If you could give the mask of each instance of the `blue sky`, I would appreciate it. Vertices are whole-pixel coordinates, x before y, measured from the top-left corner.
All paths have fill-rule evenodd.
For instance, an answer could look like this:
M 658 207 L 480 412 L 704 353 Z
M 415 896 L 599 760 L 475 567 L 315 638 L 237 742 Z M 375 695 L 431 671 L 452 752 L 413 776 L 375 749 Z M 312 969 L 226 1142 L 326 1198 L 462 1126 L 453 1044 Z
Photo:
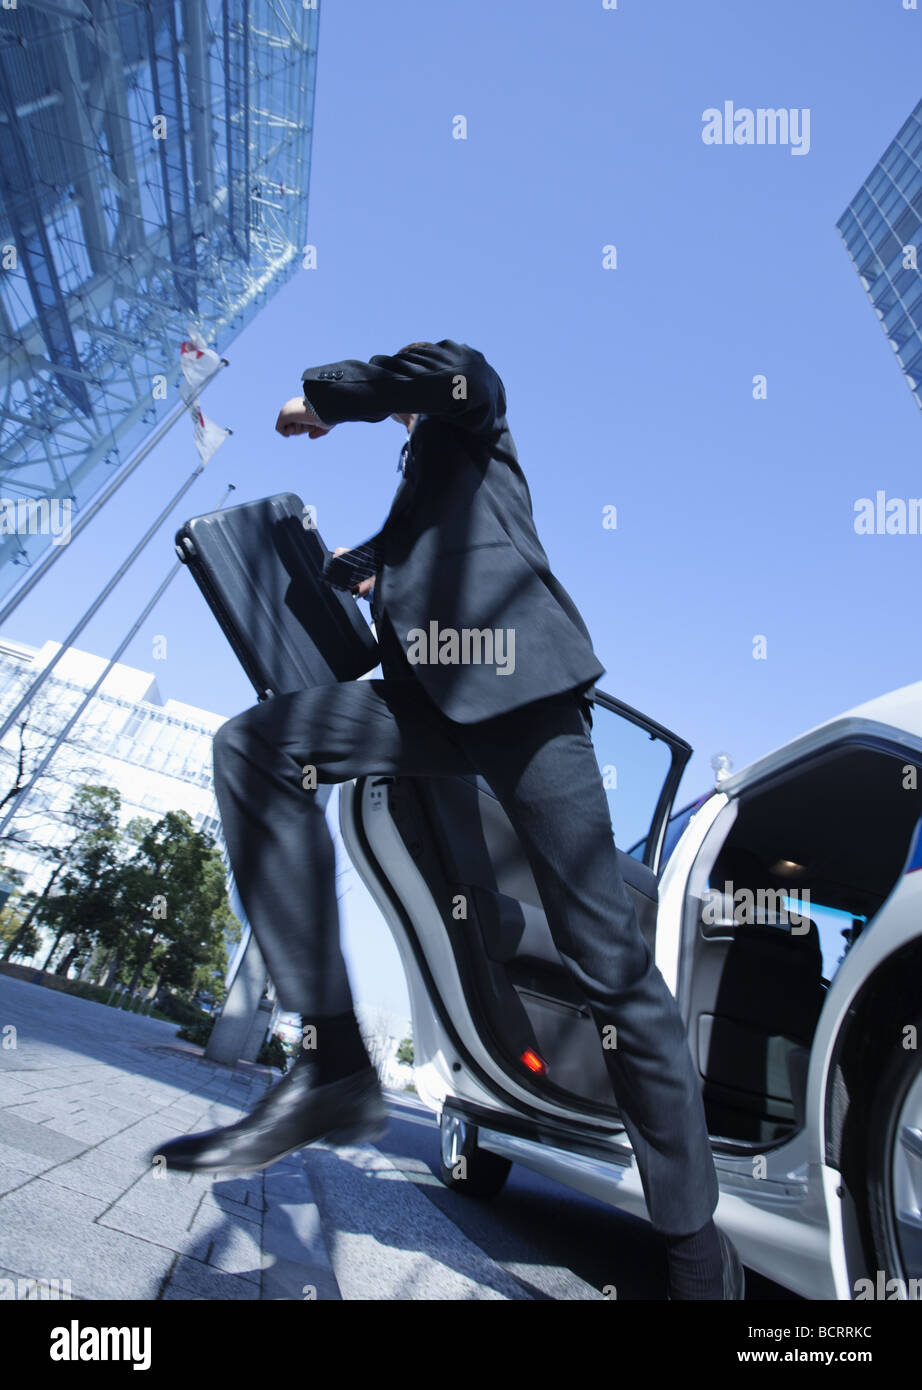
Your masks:
M 232 480 L 240 501 L 291 488 L 317 507 L 319 529 L 329 545 L 357 543 L 382 521 L 394 490 L 401 431 L 395 423 L 343 426 L 321 441 L 281 440 L 272 424 L 306 366 L 393 350 L 411 339 L 453 337 L 480 348 L 505 380 L 510 421 L 551 565 L 581 608 L 607 673 L 599 685 L 685 735 L 697 750 L 679 796 L 689 799 L 711 783 L 711 754 L 728 750 L 737 768 L 839 710 L 918 678 L 917 610 L 922 536 L 856 536 L 854 502 L 879 490 L 903 498 L 922 496 L 922 420 L 838 237 L 834 222 L 921 95 L 922 14 L 891 0 L 864 3 L 624 0 L 611 12 L 597 3 L 437 6 L 417 0 L 383 6 L 364 1 L 322 7 L 309 228 L 319 267 L 300 271 L 227 352 L 232 364 L 202 400 L 208 415 L 235 430 L 174 519 L 209 510 Z M 196 460 L 183 421 L 6 625 L 5 636 L 36 643 L 62 635 Z M 163 694 L 230 715 L 253 701 L 250 688 L 188 576 L 182 575 L 124 659 L 157 673 Z M 782 146 L 704 146 L 701 113 L 729 99 L 738 106 L 810 108 L 811 150 L 801 157 Z M 353 886 L 347 940 L 358 997 L 403 1011 L 397 958 Z M 107 655 L 173 559 L 170 523 L 81 640 L 80 646 Z M 602 269 L 604 245 L 617 246 L 618 270 Z M 452 117 L 467 117 L 468 139 L 452 139 Z M 754 374 L 766 374 L 767 399 L 753 400 Z M 153 637 L 167 637 L 167 659 L 152 660 Z M 754 636 L 767 638 L 767 660 L 752 659 Z M 617 530 L 602 527 L 605 506 L 617 506 Z

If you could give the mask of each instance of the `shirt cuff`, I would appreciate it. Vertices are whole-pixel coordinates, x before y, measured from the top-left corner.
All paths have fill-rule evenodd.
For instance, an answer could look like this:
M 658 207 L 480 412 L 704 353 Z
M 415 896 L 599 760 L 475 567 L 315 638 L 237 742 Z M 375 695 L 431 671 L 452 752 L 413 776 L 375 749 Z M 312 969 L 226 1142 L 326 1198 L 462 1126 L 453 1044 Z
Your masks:
M 326 422 L 321 419 L 316 409 L 305 393 L 303 396 L 305 403 L 311 410 L 318 419 L 319 423 L 326 426 Z

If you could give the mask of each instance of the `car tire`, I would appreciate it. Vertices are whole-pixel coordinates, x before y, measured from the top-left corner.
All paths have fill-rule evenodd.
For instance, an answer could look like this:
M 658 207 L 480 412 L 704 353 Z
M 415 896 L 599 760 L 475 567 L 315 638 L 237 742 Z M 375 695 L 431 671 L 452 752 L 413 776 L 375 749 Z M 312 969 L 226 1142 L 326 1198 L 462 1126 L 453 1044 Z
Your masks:
M 510 1161 L 480 1148 L 477 1143 L 477 1128 L 464 1120 L 453 1111 L 443 1109 L 440 1124 L 440 1179 L 449 1190 L 466 1196 L 488 1198 L 498 1195 L 505 1183 L 512 1165 Z
M 866 1179 L 867 1211 L 875 1264 L 872 1274 L 876 1282 L 879 1270 L 887 1283 L 886 1296 L 922 1298 L 922 1224 L 899 1220 L 899 1211 L 919 1211 L 922 1206 L 922 1050 L 898 1048 L 885 1066 L 876 1085 L 869 1118 Z M 915 1019 L 916 1039 L 922 1038 L 922 1017 Z M 901 1281 L 891 1291 L 889 1280 Z

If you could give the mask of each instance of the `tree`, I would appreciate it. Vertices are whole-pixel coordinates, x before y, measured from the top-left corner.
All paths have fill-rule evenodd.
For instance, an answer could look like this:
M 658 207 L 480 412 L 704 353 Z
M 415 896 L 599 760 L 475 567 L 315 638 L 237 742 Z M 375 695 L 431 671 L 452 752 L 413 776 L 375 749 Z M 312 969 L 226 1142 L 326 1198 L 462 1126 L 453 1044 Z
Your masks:
M 42 969 L 48 969 L 65 935 L 71 934 L 73 940 L 69 951 L 59 965 L 57 973 L 66 975 L 75 958 L 98 940 L 111 940 L 118 896 L 121 834 L 119 827 L 120 795 L 116 789 L 90 784 L 77 791 L 71 801 L 68 817 L 76 832 L 36 905 L 36 918 L 57 932 Z
M 396 1055 L 396 1059 L 398 1063 L 412 1066 L 414 1063 L 414 1050 L 412 1038 L 408 1036 L 400 1042 Z
M 80 697 L 79 693 L 52 678 L 21 714 L 0 746 L 0 821 L 11 805 L 24 793 Z M 43 807 L 33 804 L 31 809 L 18 812 L 16 818 L 0 835 L 0 842 L 13 845 L 20 844 L 41 852 L 49 847 L 36 847 L 29 829 L 30 818 L 33 823 L 44 827 L 50 819 L 59 819 Z M 72 782 L 93 777 L 92 769 L 78 761 L 79 753 L 71 738 L 57 753 L 57 766 L 63 758 L 68 762 L 67 780 Z M 10 697 L 10 704 L 18 697 L 24 687 L 17 684 Z M 28 683 L 33 677 L 27 674 L 25 679 Z M 45 775 L 54 781 L 54 774 Z
M 7 961 L 16 953 L 30 958 L 39 948 L 41 941 L 33 923 L 56 880 L 64 868 L 63 860 L 55 866 L 41 893 L 25 893 L 10 910 L 0 929 L 0 939 L 5 945 L 2 960 Z
M 33 895 L 17 893 L 23 882 L 24 874 L 3 864 L 3 856 L 0 852 L 0 882 L 4 891 L 9 895 L 0 909 L 0 946 L 4 960 L 14 953 L 29 955 L 38 947 L 39 941 L 37 933 L 31 924 L 34 913 L 31 903 Z
M 17 736 L 17 746 L 14 752 L 3 751 L 10 759 L 11 764 L 4 778 L 5 784 L 0 792 L 0 812 L 4 811 L 9 802 L 18 797 L 32 775 L 29 764 L 33 762 L 37 765 L 39 758 L 30 757 L 26 737 L 29 726 L 28 718 L 24 717 L 16 724 Z M 46 741 L 50 746 L 50 738 Z
M 224 865 L 211 837 L 195 830 L 186 811 L 169 811 L 154 824 L 129 826 L 137 847 L 121 873 L 120 915 L 126 930 L 122 938 L 124 961 L 132 972 L 128 988 L 133 993 L 141 983 L 191 990 L 197 984 L 203 970 L 209 980 L 222 965 L 225 970 L 224 933 L 228 912 Z
M 241 925 L 225 897 L 212 918 L 216 932 L 208 949 L 196 966 L 193 982 L 193 995 L 201 994 L 211 999 L 213 1007 L 224 1000 L 226 993 L 226 979 L 228 967 L 228 945 L 234 946 L 240 941 Z

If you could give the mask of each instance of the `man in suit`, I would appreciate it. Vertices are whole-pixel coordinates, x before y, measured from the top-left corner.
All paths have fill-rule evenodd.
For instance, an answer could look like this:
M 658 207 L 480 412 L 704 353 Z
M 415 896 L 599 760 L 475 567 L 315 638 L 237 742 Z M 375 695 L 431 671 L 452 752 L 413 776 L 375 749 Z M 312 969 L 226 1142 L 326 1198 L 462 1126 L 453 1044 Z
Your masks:
M 159 1151 L 174 1169 L 223 1172 L 256 1170 L 317 1139 L 335 1143 L 379 1135 L 387 1118 L 380 1087 L 359 1034 L 340 946 L 332 841 L 314 788 L 369 773 L 415 776 L 480 773 L 509 816 L 533 871 L 556 948 L 580 985 L 599 1029 L 615 1024 L 618 1047 L 604 1051 L 624 1123 L 636 1155 L 651 1220 L 666 1242 L 671 1298 L 741 1298 L 742 1274 L 736 1252 L 712 1221 L 718 1190 L 699 1085 L 680 1014 L 646 944 L 618 867 L 606 796 L 590 737 L 592 684 L 604 673 L 576 605 L 553 574 L 536 531 L 529 492 L 508 427 L 504 385 L 480 352 L 448 339 L 410 345 L 396 353 L 307 369 L 302 394 L 283 406 L 275 428 L 284 436 L 318 439 L 343 422 L 397 420 L 407 429 L 401 481 L 382 529 L 364 545 L 338 551 L 325 570 L 329 583 L 356 593 L 372 593 L 383 678 L 331 685 L 277 697 L 228 721 L 214 738 L 215 787 L 236 884 L 284 1009 L 300 1013 L 310 1042 L 281 1083 L 236 1125 L 171 1141 Z

